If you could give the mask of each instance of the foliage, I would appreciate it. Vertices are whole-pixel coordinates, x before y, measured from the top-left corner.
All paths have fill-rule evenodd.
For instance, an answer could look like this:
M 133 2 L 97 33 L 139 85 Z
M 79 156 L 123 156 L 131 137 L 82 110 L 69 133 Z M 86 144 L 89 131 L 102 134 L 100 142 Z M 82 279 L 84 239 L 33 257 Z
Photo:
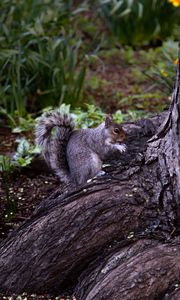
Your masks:
M 12 158 L 9 157 L 4 155 L 0 155 L 0 172 L 2 172 L 4 174 L 10 175 L 11 172 L 14 171 L 15 168 L 20 167 L 26 167 L 31 164 L 32 160 L 33 160 L 34 156 L 40 153 L 40 149 L 36 146 L 35 145 L 30 143 L 26 138 L 18 138 L 16 141 L 18 144 L 16 152 Z
M 12 116 L 17 112 L 19 117 L 23 117 L 26 113 L 27 108 L 32 111 L 50 105 L 59 105 L 63 102 L 69 103 L 73 106 L 80 102 L 82 89 L 85 76 L 86 65 L 84 61 L 84 54 L 80 55 L 81 41 L 72 29 L 72 20 L 78 12 L 72 9 L 72 1 L 59 0 L 35 1 L 14 0 L 13 2 L 9 0 L 3 0 L 0 4 L 1 13 L 0 20 L 0 38 L 1 42 L 0 57 L 0 107 L 8 114 Z
M 13 172 L 14 166 L 11 161 L 11 160 L 8 156 L 0 155 L 0 172 L 7 173 L 7 174 L 11 173 L 12 170 Z
M 168 1 L 154 0 L 137 0 L 139 1 L 131 0 L 98 0 L 97 2 L 99 6 L 99 12 L 106 22 L 107 25 L 117 40 L 121 43 L 134 45 L 148 43 L 152 41 L 163 40 L 167 37 L 171 35 L 173 30 L 174 26 L 178 21 L 179 14 L 176 8 L 173 7 Z
M 74 119 L 77 128 L 88 128 L 95 127 L 99 125 L 105 120 L 106 114 L 100 107 L 96 106 L 93 104 L 85 104 L 83 108 L 84 109 L 80 108 L 71 109 L 70 105 L 62 104 L 61 106 L 57 108 L 61 113 L 70 114 L 71 114 Z M 115 121 L 119 123 L 127 121 L 131 119 L 136 120 L 145 115 L 145 113 L 147 117 L 147 114 L 142 111 L 134 110 L 135 111 L 129 110 L 125 113 L 124 114 L 121 110 L 117 110 L 112 116 L 114 120 Z M 46 108 L 45 112 L 53 110 L 52 109 L 52 107 Z M 36 121 L 37 123 L 39 118 L 37 118 Z
M 29 143 L 27 139 L 23 138 L 22 138 L 15 140 L 19 143 L 18 144 L 17 150 L 13 158 L 13 161 L 16 166 L 21 167 L 26 167 L 31 164 L 32 160 L 33 160 L 34 156 L 40 153 L 40 149 L 36 146 Z
M 30 114 L 27 114 L 26 117 L 19 117 L 18 120 L 18 126 L 14 126 L 14 128 L 12 130 L 13 133 L 19 133 L 29 131 L 33 131 L 35 128 L 35 121 Z
M 79 108 L 72 110 L 70 110 L 70 106 L 64 105 L 64 104 L 58 109 L 62 112 L 69 113 L 71 113 L 74 118 L 77 127 L 80 128 L 86 128 L 95 127 L 102 123 L 105 119 L 106 113 L 101 110 L 102 109 L 92 104 L 86 104 L 84 108 L 85 109 Z M 127 113 L 123 113 L 121 110 L 117 110 L 112 116 L 115 122 L 121 123 L 122 122 L 127 121 L 131 119 L 135 120 L 141 117 L 146 113 L 142 112 L 144 111 L 128 110 Z
M 91 2 L 87 0 L 76 2 L 69 0 L 31 0 L 27 1 L 21 0 L 2 0 L 0 4 L 1 13 L 0 18 L 0 39 L 1 43 L 0 56 L 0 114 L 6 115 L 10 125 L 14 128 L 14 132 L 20 132 L 28 130 L 32 126 L 32 130 L 34 125 L 29 114 L 50 106 L 55 107 L 63 103 L 70 104 L 72 108 L 82 106 L 82 94 L 84 87 L 87 64 L 97 63 L 97 59 L 104 65 L 103 60 L 94 55 L 103 44 L 103 38 L 107 39 L 107 33 L 98 14 L 92 12 Z M 153 0 L 140 0 L 136 1 L 130 0 L 95 0 L 99 13 L 106 21 L 113 34 L 119 41 L 133 45 L 156 39 L 161 39 L 170 34 L 172 28 L 177 20 L 176 15 L 177 8 L 167 1 Z M 92 93 L 100 89 L 104 91 L 105 87 L 108 87 L 109 82 L 94 75 L 86 84 L 86 89 L 91 88 Z M 127 46 L 121 51 L 126 62 L 136 64 L 132 47 Z M 89 13 L 82 14 L 87 8 L 89 3 Z M 171 75 L 163 79 L 167 82 Z M 92 13 L 95 18 L 92 23 Z M 162 81 L 164 72 L 160 76 Z M 91 102 L 91 95 L 87 98 Z
M 86 104 L 86 108 L 83 112 L 83 110 L 79 108 L 76 109 L 72 112 L 76 123 L 77 127 L 86 128 L 90 127 L 94 127 L 98 125 L 104 121 L 105 115 L 100 108 L 93 105 Z
M 149 71 L 145 72 L 146 75 L 155 83 L 156 83 L 163 93 L 170 95 L 172 92 L 175 78 L 175 74 L 178 61 L 177 56 L 178 47 L 178 43 L 170 40 L 166 42 L 165 42 L 161 48 L 157 50 L 158 54 L 157 58 L 157 62 L 151 67 Z

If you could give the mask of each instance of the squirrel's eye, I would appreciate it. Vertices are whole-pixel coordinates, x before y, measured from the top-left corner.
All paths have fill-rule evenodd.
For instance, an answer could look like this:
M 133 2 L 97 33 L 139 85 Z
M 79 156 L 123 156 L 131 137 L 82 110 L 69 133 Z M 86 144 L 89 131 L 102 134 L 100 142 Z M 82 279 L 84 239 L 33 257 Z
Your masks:
M 119 129 L 118 128 L 114 128 L 114 133 L 118 134 L 119 133 Z

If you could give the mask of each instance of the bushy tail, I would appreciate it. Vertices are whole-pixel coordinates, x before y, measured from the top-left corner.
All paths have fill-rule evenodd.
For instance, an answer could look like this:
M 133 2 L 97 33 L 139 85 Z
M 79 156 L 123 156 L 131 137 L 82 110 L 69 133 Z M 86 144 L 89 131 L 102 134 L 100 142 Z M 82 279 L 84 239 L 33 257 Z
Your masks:
M 74 127 L 73 121 L 70 115 L 60 113 L 59 111 L 54 111 L 43 114 L 36 129 L 35 135 L 36 135 L 36 144 L 42 148 L 42 153 L 47 163 L 52 169 L 60 179 L 61 181 L 66 182 L 70 182 L 70 177 L 68 165 L 66 155 L 66 149 L 69 138 L 72 131 Z M 56 127 L 55 133 L 54 137 L 53 135 L 52 129 Z

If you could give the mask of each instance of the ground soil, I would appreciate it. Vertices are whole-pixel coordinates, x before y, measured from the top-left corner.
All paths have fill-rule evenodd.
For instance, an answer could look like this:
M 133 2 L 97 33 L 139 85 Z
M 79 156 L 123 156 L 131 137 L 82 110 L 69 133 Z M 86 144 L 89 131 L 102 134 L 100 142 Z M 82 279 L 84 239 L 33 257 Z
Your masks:
M 106 51 L 101 53 L 98 60 L 91 64 L 88 69 L 86 78 L 87 86 L 85 92 L 84 101 L 89 98 L 95 100 L 95 104 L 97 104 L 107 112 L 113 113 L 119 109 L 126 113 L 128 110 L 137 111 L 144 113 L 153 113 L 158 112 L 167 107 L 169 107 L 170 100 L 166 94 L 162 93 L 154 81 L 144 74 L 150 67 L 151 63 L 148 61 L 142 61 L 142 55 L 140 51 L 134 52 L 134 63 L 125 62 L 124 58 L 122 56 L 121 52 L 117 50 L 106 57 Z M 97 81 L 94 87 L 92 83 L 88 84 L 94 76 Z M 152 98 L 150 95 L 146 100 L 147 93 L 152 94 Z M 156 93 L 160 95 L 160 99 L 155 97 Z M 135 97 L 139 95 L 141 97 Z
M 54 190 L 60 184 L 57 178 L 53 175 L 51 171 L 45 170 L 39 170 L 32 165 L 32 166 L 25 168 L 21 170 L 17 169 L 7 176 L 1 174 L 0 179 L 0 222 L 0 239 L 5 238 L 9 232 L 18 226 L 28 218 L 31 214 L 34 209 L 43 199 L 48 197 Z M 16 140 L 18 135 L 11 133 L 11 130 L 6 128 L 0 128 L 0 153 L 3 154 L 12 156 L 15 152 L 16 146 Z M 9 200 L 15 203 L 15 212 L 12 211 L 12 217 L 7 219 L 7 215 L 9 212 L 7 205 L 8 200 Z M 6 185 L 9 187 L 7 191 Z

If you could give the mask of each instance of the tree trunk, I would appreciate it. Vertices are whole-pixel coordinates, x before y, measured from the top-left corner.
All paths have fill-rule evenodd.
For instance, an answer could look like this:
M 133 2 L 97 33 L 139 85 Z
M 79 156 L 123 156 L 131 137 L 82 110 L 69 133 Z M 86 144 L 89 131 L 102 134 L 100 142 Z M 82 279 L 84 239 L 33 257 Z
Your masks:
M 0 245 L 0 292 L 21 292 L 26 291 L 43 293 L 48 292 L 58 293 L 68 288 L 73 290 L 78 300 L 123 299 L 179 299 L 180 293 L 178 286 L 180 270 L 179 260 L 180 256 L 179 224 L 180 204 L 180 97 L 179 90 L 180 84 L 179 65 L 176 80 L 171 107 L 167 113 L 134 123 L 124 125 L 128 134 L 127 144 L 128 148 L 127 154 L 114 156 L 105 168 L 106 172 L 105 176 L 92 179 L 92 181 L 77 189 L 65 186 L 57 191 L 37 208 L 30 220 L 15 231 Z

